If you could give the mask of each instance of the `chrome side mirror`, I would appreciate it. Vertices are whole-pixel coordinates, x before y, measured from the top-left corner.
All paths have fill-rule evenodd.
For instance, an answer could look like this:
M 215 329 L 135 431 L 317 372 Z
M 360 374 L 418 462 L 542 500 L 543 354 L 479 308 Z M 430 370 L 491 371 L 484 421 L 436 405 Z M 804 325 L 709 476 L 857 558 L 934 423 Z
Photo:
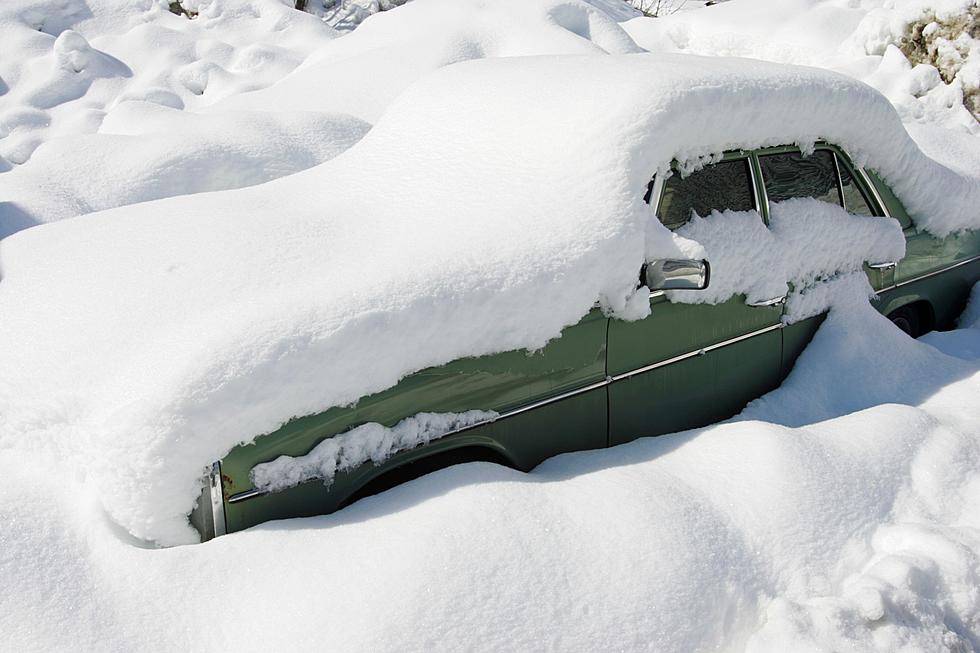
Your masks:
M 651 262 L 646 265 L 643 277 L 646 286 L 651 290 L 702 290 L 708 287 L 710 279 L 710 266 L 707 260 L 669 259 L 664 259 Z

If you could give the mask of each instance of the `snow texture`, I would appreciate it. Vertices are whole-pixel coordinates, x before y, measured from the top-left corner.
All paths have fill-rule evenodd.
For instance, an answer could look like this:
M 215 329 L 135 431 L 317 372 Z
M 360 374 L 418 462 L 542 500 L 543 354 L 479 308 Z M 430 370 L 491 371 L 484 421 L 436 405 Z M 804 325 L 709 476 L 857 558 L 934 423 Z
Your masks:
M 953 355 L 906 337 L 858 297 L 836 307 L 783 387 L 751 407 L 740 421 L 551 459 L 528 475 L 480 462 L 453 467 L 364 500 L 330 516 L 270 523 L 201 545 L 160 550 L 139 548 L 105 523 L 97 497 L 80 477 L 51 475 L 50 460 L 39 454 L 0 448 L 0 523 L 2 527 L 0 626 L 5 646 L 13 650 L 193 650 L 228 648 L 246 650 L 330 648 L 378 651 L 616 650 L 699 651 L 969 651 L 980 646 L 980 520 L 980 403 L 980 351 L 971 358 L 953 343 L 980 342 L 977 328 L 933 334 Z
M 791 323 L 819 314 L 829 308 L 834 296 L 832 290 L 839 277 L 857 273 L 855 278 L 867 288 L 866 297 L 874 294 L 861 271 L 864 263 L 896 262 L 905 255 L 905 238 L 898 222 L 890 218 L 850 215 L 838 206 L 810 198 L 798 198 L 772 204 L 768 229 L 757 211 L 713 211 L 706 219 L 696 215 L 676 232 L 681 236 L 700 245 L 702 250 L 687 253 L 694 258 L 706 257 L 711 265 L 711 284 L 704 291 L 667 291 L 670 301 L 688 303 L 720 303 L 737 294 L 744 294 L 749 304 L 787 296 L 788 309 L 783 321 Z
M 750 650 L 963 651 L 980 648 L 980 442 L 980 289 L 955 330 L 911 341 L 870 308 L 860 262 L 893 253 L 892 235 L 824 207 L 799 205 L 757 236 L 786 250 L 743 248 L 779 274 L 737 278 L 750 267 L 718 250 L 717 293 L 781 291 L 794 277 L 808 281 L 788 299 L 792 315 L 832 312 L 786 383 L 728 424 L 550 460 L 529 476 L 479 463 L 445 470 L 326 517 L 271 523 L 194 547 L 153 548 L 197 540 L 185 519 L 199 492 L 201 467 L 292 417 L 350 403 L 421 368 L 468 355 L 542 346 L 600 301 L 609 312 L 628 319 L 644 318 L 649 302 L 634 287 L 643 260 L 703 252 L 713 245 L 706 215 L 702 243 L 667 233 L 640 200 L 650 176 L 676 159 L 696 169 L 729 148 L 835 141 L 893 185 L 920 227 L 939 235 L 978 225 L 980 146 L 961 99 L 977 68 L 964 64 L 950 84 L 931 66 L 911 65 L 894 46 L 911 20 L 962 12 L 965 1 L 740 0 L 667 18 L 628 21 L 605 0 L 420 0 L 373 17 L 343 38 L 319 19 L 276 0 L 184 0 L 197 17 L 174 16 L 164 0 L 5 0 L 0 7 L 0 236 L 0 281 L 0 648 L 15 650 L 249 650 L 331 648 L 342 650 Z M 737 55 L 831 68 L 838 74 L 738 59 L 664 55 L 664 51 Z M 818 238 L 837 221 L 851 234 L 825 250 Z M 372 428 L 379 456 L 393 433 Z M 818 222 L 793 224 L 806 211 Z
M 976 6 L 975 0 L 904 0 L 897 2 L 878 0 L 856 0 L 849 2 L 802 0 L 739 0 L 695 11 L 686 11 L 655 19 L 637 18 L 622 25 L 639 45 L 650 51 L 748 57 L 784 63 L 809 65 L 838 71 L 869 83 L 888 97 L 905 122 L 939 125 L 951 130 L 980 135 L 980 124 L 964 105 L 964 91 L 980 89 L 980 39 L 969 34 L 969 9 Z M 963 32 L 953 41 L 937 41 L 951 61 L 943 66 L 947 72 L 958 70 L 954 79 L 945 83 L 936 67 L 927 63 L 911 64 L 897 46 L 910 36 L 910 24 L 929 18 L 942 20 L 958 16 L 965 19 Z M 936 62 L 943 64 L 942 52 Z
M 211 111 L 208 116 L 198 113 L 223 98 L 267 86 L 289 73 L 315 49 L 335 39 L 338 34 L 317 19 L 274 0 L 213 0 L 194 4 L 201 13 L 192 20 L 172 14 L 163 0 L 5 0 L 0 7 L 0 216 L 0 238 L 24 228 L 106 208 L 168 196 L 252 185 L 323 162 L 353 144 L 370 126 L 362 121 L 332 112 L 297 111 L 282 103 L 263 111 Z
M 200 488 L 200 470 L 235 446 L 299 416 L 346 404 L 391 386 L 408 373 L 462 357 L 541 346 L 586 314 L 598 298 L 610 312 L 639 318 L 635 278 L 644 260 L 676 256 L 680 246 L 654 219 L 641 197 L 649 177 L 675 158 L 690 159 L 727 149 L 829 139 L 882 172 L 925 227 L 940 230 L 974 225 L 980 184 L 922 156 L 883 97 L 859 82 L 825 71 L 734 59 L 645 54 L 486 59 L 448 66 L 412 85 L 359 143 L 327 163 L 255 187 L 164 199 L 20 231 L 0 243 L 1 286 L 0 445 L 53 447 L 88 472 L 113 520 L 140 538 L 173 545 L 197 538 L 185 519 Z M 719 101 L 728 106 L 727 121 L 715 118 Z
M 423 445 L 466 427 L 493 420 L 499 415 L 492 411 L 473 410 L 462 413 L 420 413 L 402 420 L 390 428 L 378 423 L 367 423 L 323 441 L 306 454 L 298 457 L 281 456 L 275 460 L 255 466 L 251 472 L 254 487 L 264 492 L 276 492 L 317 478 L 329 485 L 336 473 L 355 468 L 367 462 L 380 464 L 396 453 Z

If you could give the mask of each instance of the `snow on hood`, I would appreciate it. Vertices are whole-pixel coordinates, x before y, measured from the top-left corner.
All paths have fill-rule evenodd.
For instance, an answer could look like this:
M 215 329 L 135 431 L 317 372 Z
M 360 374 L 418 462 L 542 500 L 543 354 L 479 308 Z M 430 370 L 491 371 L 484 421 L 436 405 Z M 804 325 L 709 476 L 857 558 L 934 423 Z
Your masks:
M 237 444 L 274 429 L 293 416 L 315 413 L 391 386 L 408 373 L 465 356 L 542 346 L 587 312 L 598 297 L 609 311 L 639 317 L 647 302 L 633 290 L 644 258 L 677 255 L 681 246 L 654 218 L 641 197 L 651 174 L 671 162 L 729 149 L 825 139 L 840 144 L 891 182 L 921 225 L 940 233 L 977 224 L 980 185 L 925 158 L 909 139 L 888 100 L 862 83 L 825 71 L 745 60 L 644 54 L 596 57 L 560 56 L 483 60 L 446 67 L 409 88 L 359 143 L 328 163 L 259 186 L 166 199 L 97 213 L 20 232 L 0 243 L 0 446 L 34 447 L 72 458 L 94 484 L 111 517 L 137 536 L 170 545 L 197 539 L 185 518 L 197 496 L 202 468 Z

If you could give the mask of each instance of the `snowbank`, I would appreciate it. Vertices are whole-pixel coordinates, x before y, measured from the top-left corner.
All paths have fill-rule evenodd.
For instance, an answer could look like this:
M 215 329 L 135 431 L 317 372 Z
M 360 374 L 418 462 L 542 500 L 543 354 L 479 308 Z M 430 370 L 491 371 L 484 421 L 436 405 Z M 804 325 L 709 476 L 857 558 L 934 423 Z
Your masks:
M 27 227 L 101 209 L 160 197 L 254 184 L 322 162 L 355 142 L 369 126 L 358 120 L 337 114 L 300 112 L 282 103 L 261 112 L 217 112 L 201 117 L 196 111 L 225 97 L 267 86 L 287 74 L 312 52 L 338 35 L 319 20 L 275 0 L 213 0 L 197 3 L 199 14 L 192 20 L 171 13 L 165 0 L 126 1 L 122 0 L 4 0 L 0 12 L 0 238 Z M 140 139 L 118 137 L 121 130 Z
M 235 648 L 241 650 L 332 648 L 357 651 L 648 650 L 671 653 L 711 650 L 770 652 L 818 650 L 963 652 L 980 647 L 980 538 L 980 403 L 980 352 L 971 360 L 954 358 L 906 337 L 859 299 L 832 312 L 786 386 L 752 408 L 748 420 L 551 459 L 528 475 L 479 462 L 443 470 L 325 517 L 275 522 L 196 546 L 158 550 L 135 548 L 100 519 L 99 500 L 71 475 L 53 476 L 45 458 L 0 448 L 0 525 L 2 532 L 0 627 L 6 647 L 23 651 Z M 822 398 L 807 427 L 780 426 L 804 418 L 786 403 L 805 408 L 810 396 Z M 964 330 L 934 335 L 937 342 L 980 341 L 980 330 Z M 919 373 L 881 384 L 882 372 L 898 369 L 905 360 Z M 851 399 L 862 384 L 878 393 Z
M 976 12 L 974 0 L 906 0 L 897 3 L 874 0 L 843 2 L 803 0 L 740 0 L 693 11 L 681 12 L 655 19 L 637 18 L 622 24 L 631 37 L 646 50 L 712 55 L 749 57 L 784 63 L 808 65 L 835 70 L 869 83 L 888 97 L 905 122 L 941 125 L 945 128 L 980 135 L 980 124 L 964 105 L 964 92 L 975 97 L 980 87 L 980 40 L 969 35 L 970 7 Z M 910 24 L 920 23 L 928 34 L 939 31 L 936 22 L 955 18 L 960 19 L 960 35 L 952 40 L 930 35 L 940 53 L 934 59 L 948 77 L 945 81 L 937 68 L 926 62 L 911 63 L 897 46 L 912 37 Z
M 320 47 L 294 72 L 270 88 L 229 98 L 215 109 L 238 108 L 266 110 L 286 103 L 295 109 L 349 113 L 374 124 L 388 106 L 408 86 L 438 68 L 463 61 L 486 58 L 564 54 L 622 54 L 642 51 L 607 12 L 609 5 L 619 0 L 601 0 L 591 3 L 580 0 L 424 0 L 375 15 L 350 34 Z
M 305 112 L 226 112 L 203 115 L 193 114 L 151 103 L 133 101 L 124 103 L 106 116 L 98 133 L 55 139 L 40 146 L 33 154 L 30 163 L 0 175 L 0 195 L 11 201 L 0 202 L 0 238 L 37 223 L 50 222 L 104 209 L 166 197 L 249 186 L 302 170 L 330 159 L 356 143 L 371 126 L 351 116 Z
M 689 159 L 727 149 L 826 139 L 840 144 L 889 179 L 923 226 L 940 232 L 975 224 L 980 185 L 925 158 L 908 138 L 888 101 L 865 85 L 832 73 L 742 60 L 652 55 L 481 60 L 446 67 L 410 88 L 358 144 L 326 164 L 254 187 L 169 199 L 97 213 L 20 232 L 0 243 L 0 342 L 0 446 L 51 448 L 86 469 L 113 519 L 137 536 L 169 545 L 196 539 L 185 518 L 196 497 L 201 469 L 237 444 L 274 429 L 290 417 L 313 413 L 389 387 L 410 372 L 465 356 L 541 346 L 586 314 L 598 297 L 609 310 L 639 317 L 635 278 L 644 259 L 676 255 L 681 245 L 655 221 L 641 198 L 651 174 L 674 158 Z M 727 120 L 716 119 L 723 104 Z

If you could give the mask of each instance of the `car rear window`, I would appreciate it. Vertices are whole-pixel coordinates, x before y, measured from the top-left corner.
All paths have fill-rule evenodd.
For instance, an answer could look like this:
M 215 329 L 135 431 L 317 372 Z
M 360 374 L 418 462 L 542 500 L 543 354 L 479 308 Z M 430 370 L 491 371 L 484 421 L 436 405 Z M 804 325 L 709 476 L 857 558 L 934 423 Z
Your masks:
M 663 192 L 658 208 L 658 217 L 665 226 L 671 229 L 679 227 L 688 221 L 694 212 L 701 216 L 706 216 L 713 210 L 722 211 L 726 209 L 744 211 L 756 208 L 751 183 L 751 178 L 747 159 L 736 159 L 706 166 L 700 170 L 684 177 L 676 172 L 665 181 Z
M 811 197 L 823 201 L 843 206 L 833 152 L 826 150 L 818 150 L 807 156 L 799 152 L 790 152 L 760 156 L 759 158 L 769 202 L 774 203 L 793 198 Z

